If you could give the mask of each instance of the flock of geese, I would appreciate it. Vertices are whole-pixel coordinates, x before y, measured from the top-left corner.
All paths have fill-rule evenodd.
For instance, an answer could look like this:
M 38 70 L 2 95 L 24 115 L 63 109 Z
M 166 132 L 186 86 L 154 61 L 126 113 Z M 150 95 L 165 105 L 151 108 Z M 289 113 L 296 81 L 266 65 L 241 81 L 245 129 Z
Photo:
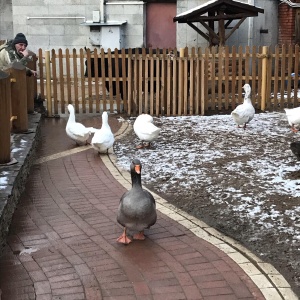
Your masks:
M 132 239 L 141 240 L 145 240 L 144 230 L 155 224 L 157 217 L 155 200 L 151 193 L 142 188 L 141 175 L 142 165 L 138 159 L 133 159 L 130 166 L 131 179 L 132 185 L 131 189 L 124 193 L 121 197 L 117 213 L 117 220 L 124 228 L 123 234 L 116 241 L 125 245 L 131 243 Z M 94 134 L 91 140 L 92 147 L 99 153 L 108 153 L 108 149 L 112 147 L 115 141 L 114 136 L 108 123 L 108 114 L 105 110 L 102 114 L 102 125 L 100 129 L 85 126 L 75 120 L 75 114 L 73 105 L 68 104 L 69 117 L 66 127 L 66 134 L 79 145 L 88 144 L 89 137 Z M 135 147 L 138 149 L 145 148 L 151 148 L 151 143 L 158 138 L 161 128 L 156 127 L 153 123 L 153 117 L 148 114 L 141 114 L 136 119 L 133 126 L 134 131 L 141 143 Z M 243 87 L 245 94 L 243 103 L 238 106 L 230 113 L 237 127 L 241 127 L 245 130 L 248 123 L 254 118 L 255 112 L 250 96 L 251 92 L 251 86 L 247 83 Z M 290 109 L 285 108 L 287 119 L 292 131 L 296 133 L 299 131 L 300 123 L 300 107 Z M 290 147 L 295 156 L 300 160 L 300 142 L 291 142 Z M 135 232 L 130 239 L 127 231 Z

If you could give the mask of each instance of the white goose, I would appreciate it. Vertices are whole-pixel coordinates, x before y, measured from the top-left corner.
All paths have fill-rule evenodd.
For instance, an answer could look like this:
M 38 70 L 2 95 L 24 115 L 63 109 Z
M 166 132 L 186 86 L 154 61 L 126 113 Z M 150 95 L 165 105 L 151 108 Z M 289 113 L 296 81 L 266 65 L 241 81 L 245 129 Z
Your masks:
M 150 148 L 152 142 L 157 139 L 159 134 L 161 130 L 161 128 L 159 128 L 153 124 L 153 117 L 148 114 L 140 114 L 136 119 L 133 127 L 136 134 L 141 141 L 141 145 L 138 145 L 137 148 L 141 148 L 148 147 Z M 144 142 L 148 142 L 145 145 Z
M 300 107 L 290 109 L 286 108 L 283 109 L 285 110 L 289 125 L 291 126 L 291 130 L 296 133 L 297 131 L 298 133 L 299 129 L 294 127 L 299 127 L 300 125 Z
M 138 159 L 134 159 L 130 165 L 132 185 L 132 188 L 123 194 L 120 200 L 117 215 L 117 220 L 124 228 L 122 235 L 116 240 L 119 242 L 124 244 L 128 244 L 132 241 L 127 235 L 126 231 L 129 230 L 138 232 L 133 235 L 133 239 L 140 240 L 145 240 L 144 229 L 148 228 L 155 224 L 157 219 L 156 206 L 155 200 L 152 194 L 146 190 L 142 189 L 141 177 L 141 173 L 142 167 L 141 163 Z
M 102 124 L 101 129 L 97 130 L 94 135 L 91 141 L 91 143 L 92 147 L 100 153 L 108 153 L 108 149 L 112 147 L 114 143 L 114 136 L 108 123 L 108 114 L 105 110 L 102 114 Z
M 69 114 L 69 118 L 67 122 L 66 128 L 66 132 L 69 137 L 76 142 L 77 145 L 87 144 L 87 141 L 90 135 L 96 131 L 96 129 L 92 127 L 85 127 L 83 124 L 76 122 L 75 117 L 75 113 L 73 105 L 69 104 L 67 108 L 68 108 Z
M 231 113 L 231 117 L 232 116 L 234 121 L 237 125 L 239 128 L 241 124 L 242 126 L 243 124 L 243 128 L 246 129 L 246 124 L 250 122 L 253 118 L 255 114 L 255 110 L 252 104 L 250 96 L 251 92 L 251 88 L 249 84 L 246 84 L 242 87 L 245 91 L 245 95 L 243 104 L 238 105 Z

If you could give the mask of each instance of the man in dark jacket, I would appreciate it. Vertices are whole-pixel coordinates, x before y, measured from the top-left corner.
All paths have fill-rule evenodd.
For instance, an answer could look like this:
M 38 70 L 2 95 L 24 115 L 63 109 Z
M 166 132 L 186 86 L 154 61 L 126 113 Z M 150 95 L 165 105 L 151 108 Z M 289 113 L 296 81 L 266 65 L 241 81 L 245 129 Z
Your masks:
M 26 66 L 27 62 L 31 60 L 30 58 L 34 53 L 28 50 L 27 48 L 28 42 L 24 34 L 22 33 L 18 33 L 15 38 L 0 46 L 0 69 L 4 69 L 5 68 L 11 63 L 15 61 L 17 61 L 21 63 Z M 26 74 L 29 76 L 33 75 L 36 76 L 37 72 L 26 67 Z

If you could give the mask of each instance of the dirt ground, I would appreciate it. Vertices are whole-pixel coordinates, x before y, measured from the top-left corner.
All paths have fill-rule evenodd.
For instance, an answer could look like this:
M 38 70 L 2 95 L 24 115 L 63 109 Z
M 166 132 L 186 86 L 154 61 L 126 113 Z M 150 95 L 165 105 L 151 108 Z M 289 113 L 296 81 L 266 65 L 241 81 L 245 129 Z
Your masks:
M 144 185 L 176 206 L 207 223 L 221 232 L 235 239 L 252 251 L 263 260 L 272 264 L 288 281 L 297 295 L 300 295 L 300 164 L 289 148 L 292 141 L 300 140 L 299 133 L 295 134 L 290 129 L 284 113 L 258 113 L 245 130 L 236 127 L 229 115 L 183 117 L 155 118 L 154 123 L 162 129 L 159 138 L 150 149 L 135 149 L 135 145 L 139 143 L 134 131 L 115 143 L 114 150 L 118 158 L 118 165 L 127 170 L 132 157 L 138 157 L 143 163 L 142 180 Z M 135 118 L 124 120 L 133 124 Z

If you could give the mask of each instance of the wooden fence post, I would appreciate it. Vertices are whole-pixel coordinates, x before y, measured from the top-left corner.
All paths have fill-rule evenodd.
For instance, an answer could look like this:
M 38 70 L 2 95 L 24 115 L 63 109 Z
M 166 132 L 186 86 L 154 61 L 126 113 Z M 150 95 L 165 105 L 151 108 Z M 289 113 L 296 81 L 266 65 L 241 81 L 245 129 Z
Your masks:
M 34 111 L 34 103 L 35 91 L 34 89 L 35 85 L 34 80 L 35 82 L 36 77 L 32 75 L 33 76 L 26 76 L 27 86 L 27 105 L 28 113 L 33 113 Z M 35 61 L 29 61 L 27 65 L 27 67 L 31 69 L 31 70 L 35 70 L 36 68 L 33 66 L 35 65 Z
M 28 131 L 28 125 L 27 102 L 27 87 L 26 74 L 26 70 L 25 66 L 20 63 L 15 61 L 8 70 L 13 79 L 12 81 L 11 94 L 11 99 L 12 115 L 17 116 L 17 118 L 14 123 L 13 131 L 16 133 L 24 132 Z
M 262 74 L 261 97 L 261 110 L 264 111 L 265 111 L 266 105 L 266 100 L 267 82 L 267 77 L 268 71 L 267 73 L 268 63 L 268 46 L 263 46 L 262 49 Z
M 51 51 L 47 50 L 45 52 L 45 59 L 46 77 L 46 90 L 47 108 L 47 115 L 48 117 L 52 117 L 53 113 L 52 112 L 52 106 L 51 87 L 51 76 L 50 57 L 50 52 Z
M 0 71 L 0 93 L 1 97 L 0 106 L 0 146 L 1 144 L 0 151 L 0 164 L 5 164 L 10 162 L 11 158 L 10 132 L 11 132 L 10 126 L 11 108 L 11 85 L 10 78 L 9 74 L 2 71 Z

